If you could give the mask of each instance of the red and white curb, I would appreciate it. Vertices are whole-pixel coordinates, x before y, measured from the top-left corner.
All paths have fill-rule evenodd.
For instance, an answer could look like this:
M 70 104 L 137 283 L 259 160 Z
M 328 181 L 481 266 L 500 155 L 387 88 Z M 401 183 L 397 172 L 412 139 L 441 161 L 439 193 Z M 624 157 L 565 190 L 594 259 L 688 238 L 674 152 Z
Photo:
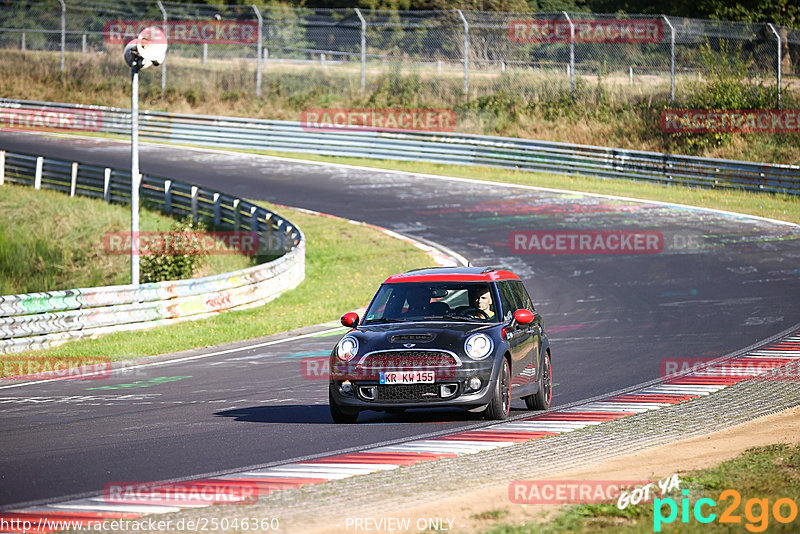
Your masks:
M 777 369 L 793 362 L 800 363 L 800 330 L 767 345 L 727 360 L 708 369 L 700 369 L 667 379 L 658 384 L 584 404 L 473 430 L 317 459 L 214 477 L 180 482 L 182 486 L 226 488 L 233 501 L 246 490 L 256 490 L 258 495 L 365 474 L 396 469 L 401 466 L 470 454 L 569 432 L 592 425 L 597 425 L 639 413 L 658 409 L 708 395 L 742 381 L 766 374 L 764 369 Z M 93 524 L 97 521 L 119 519 L 136 519 L 145 515 L 179 511 L 208 505 L 195 500 L 188 504 L 177 499 L 115 500 L 100 495 L 92 497 L 0 513 L 0 524 L 5 525 L 2 532 L 22 532 L 22 521 L 29 521 L 28 530 L 35 529 L 40 532 L 52 532 L 57 522 L 73 521 L 73 528 L 80 528 L 75 522 L 85 525 Z M 9 523 L 21 527 L 8 529 Z M 798 375 L 787 378 L 798 381 Z

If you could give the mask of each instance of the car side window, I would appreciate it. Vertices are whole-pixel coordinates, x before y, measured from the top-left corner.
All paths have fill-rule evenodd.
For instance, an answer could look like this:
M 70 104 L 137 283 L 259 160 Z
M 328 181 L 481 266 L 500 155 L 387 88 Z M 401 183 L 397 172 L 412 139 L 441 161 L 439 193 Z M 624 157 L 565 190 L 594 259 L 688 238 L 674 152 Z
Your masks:
M 518 280 L 514 280 L 509 282 L 509 284 L 515 297 L 517 302 L 521 303 L 521 307 L 532 311 L 536 311 L 530 297 L 522 282 Z
M 497 284 L 505 321 L 510 320 L 513 316 L 514 311 L 519 310 L 519 305 L 516 301 L 512 292 L 507 282 L 502 281 Z

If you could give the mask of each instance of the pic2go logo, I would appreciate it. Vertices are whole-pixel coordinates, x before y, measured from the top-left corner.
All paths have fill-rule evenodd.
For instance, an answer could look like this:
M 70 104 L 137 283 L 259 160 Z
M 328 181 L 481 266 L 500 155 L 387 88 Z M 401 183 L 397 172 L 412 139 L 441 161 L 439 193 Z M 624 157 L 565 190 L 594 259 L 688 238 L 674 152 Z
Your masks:
M 731 498 L 731 503 L 717 519 L 717 515 L 711 511 L 717 506 L 717 502 L 709 498 L 700 498 L 691 505 L 688 497 L 689 491 L 684 488 L 680 506 L 681 522 L 687 525 L 690 521 L 690 509 L 696 521 L 703 524 L 715 522 L 729 524 L 740 524 L 742 519 L 737 510 L 742 501 L 742 497 L 738 491 L 730 489 L 724 490 L 719 497 L 720 502 Z M 793 522 L 798 516 L 798 507 L 796 502 L 788 498 L 777 499 L 770 508 L 769 498 L 751 498 L 744 503 L 744 514 L 747 521 L 745 528 L 751 532 L 763 532 L 769 527 L 770 513 L 773 519 L 779 523 L 786 524 Z M 663 524 L 672 524 L 677 518 L 679 506 L 673 498 L 654 499 L 654 511 L 653 528 L 654 532 L 661 532 Z M 665 517 L 665 506 L 669 510 Z

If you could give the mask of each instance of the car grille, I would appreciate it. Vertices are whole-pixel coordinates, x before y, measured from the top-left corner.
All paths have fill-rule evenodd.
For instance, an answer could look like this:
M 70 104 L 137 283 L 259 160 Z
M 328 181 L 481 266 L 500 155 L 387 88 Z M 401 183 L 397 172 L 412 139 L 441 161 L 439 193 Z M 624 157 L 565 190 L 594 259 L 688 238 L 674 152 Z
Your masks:
M 437 384 L 399 384 L 395 385 L 385 385 L 377 386 L 376 395 L 376 400 L 381 401 L 434 401 L 439 399 L 438 388 Z
M 426 369 L 445 368 L 456 366 L 458 361 L 449 353 L 442 351 L 429 351 L 409 350 L 407 351 L 375 352 L 368 356 L 363 363 L 364 369 L 378 369 L 382 370 L 391 369 L 417 369 L 422 368 Z

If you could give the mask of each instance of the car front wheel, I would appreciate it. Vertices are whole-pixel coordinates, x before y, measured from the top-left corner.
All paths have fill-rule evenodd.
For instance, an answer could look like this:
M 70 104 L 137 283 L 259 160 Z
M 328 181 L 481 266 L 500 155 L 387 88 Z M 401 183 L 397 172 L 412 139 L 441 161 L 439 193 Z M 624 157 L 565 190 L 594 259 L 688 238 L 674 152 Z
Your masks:
M 524 398 L 526 405 L 529 410 L 544 410 L 548 409 L 551 401 L 552 391 L 552 379 L 550 355 L 549 352 L 545 352 L 543 364 L 538 377 L 539 385 L 537 393 Z
M 510 373 L 510 367 L 507 359 L 503 358 L 503 361 L 497 383 L 492 400 L 486 411 L 487 418 L 493 420 L 503 420 L 507 418 L 510 408 L 510 384 L 511 380 Z
M 352 424 L 357 422 L 358 415 L 358 411 L 348 411 L 341 408 L 337 405 L 329 389 L 329 406 L 331 415 L 335 424 Z

